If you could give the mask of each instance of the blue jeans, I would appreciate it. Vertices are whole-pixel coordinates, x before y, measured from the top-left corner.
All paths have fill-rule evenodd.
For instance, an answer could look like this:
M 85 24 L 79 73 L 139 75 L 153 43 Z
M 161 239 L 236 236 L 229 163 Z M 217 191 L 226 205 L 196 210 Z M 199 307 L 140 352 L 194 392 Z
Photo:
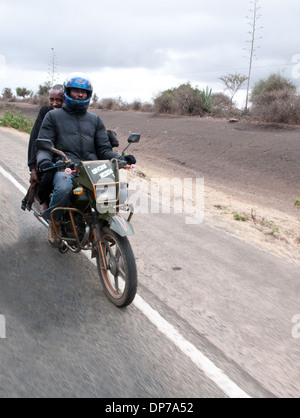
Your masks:
M 54 188 L 53 193 L 50 202 L 49 208 L 42 214 L 45 219 L 50 219 L 51 213 L 55 208 L 62 207 L 69 207 L 71 202 L 71 198 L 73 189 L 73 181 L 75 177 L 71 174 L 69 175 L 64 172 L 57 172 L 54 177 L 54 182 L 53 180 Z M 63 213 L 60 211 L 55 212 L 53 217 L 55 221 L 59 221 Z

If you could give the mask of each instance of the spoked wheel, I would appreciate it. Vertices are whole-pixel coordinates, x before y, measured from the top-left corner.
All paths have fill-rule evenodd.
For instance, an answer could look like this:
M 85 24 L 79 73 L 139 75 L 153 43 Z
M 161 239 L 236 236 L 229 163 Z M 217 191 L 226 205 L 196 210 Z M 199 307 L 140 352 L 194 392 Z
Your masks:
M 137 292 L 137 272 L 136 265 L 132 249 L 127 238 L 123 238 L 118 235 L 108 228 L 103 228 L 103 250 L 105 254 L 107 265 L 107 271 L 102 268 L 103 264 L 100 247 L 97 256 L 97 263 L 100 279 L 105 293 L 109 300 L 117 307 L 125 307 L 131 304 Z

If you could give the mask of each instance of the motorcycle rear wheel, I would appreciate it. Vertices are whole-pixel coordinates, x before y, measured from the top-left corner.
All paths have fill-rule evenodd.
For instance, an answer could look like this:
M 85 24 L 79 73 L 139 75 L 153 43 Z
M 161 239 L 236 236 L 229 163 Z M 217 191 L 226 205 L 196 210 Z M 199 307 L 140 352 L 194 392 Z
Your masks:
M 100 247 L 97 256 L 97 263 L 100 280 L 105 294 L 110 301 L 116 306 L 120 308 L 130 305 L 134 300 L 137 290 L 137 270 L 134 255 L 130 244 L 127 237 L 121 237 L 109 228 L 105 226 L 102 233 L 102 239 L 104 243 L 103 250 L 105 254 L 107 265 L 107 270 L 103 269 L 103 264 Z

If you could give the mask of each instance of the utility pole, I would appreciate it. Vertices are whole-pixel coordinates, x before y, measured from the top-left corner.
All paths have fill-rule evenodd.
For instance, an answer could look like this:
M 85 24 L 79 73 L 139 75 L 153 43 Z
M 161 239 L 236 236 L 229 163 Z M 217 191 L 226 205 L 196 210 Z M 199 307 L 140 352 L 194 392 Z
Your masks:
M 258 20 L 262 17 L 259 13 L 260 7 L 258 6 L 259 0 L 251 0 L 250 3 L 253 4 L 253 9 L 250 9 L 251 16 L 247 16 L 248 21 L 249 20 L 248 24 L 250 25 L 251 29 L 248 33 L 251 37 L 250 41 L 246 41 L 251 44 L 250 52 L 249 67 L 248 81 L 247 90 L 245 110 L 247 114 L 248 110 L 250 87 L 251 78 L 253 63 L 255 57 L 255 53 L 257 49 L 256 41 L 263 38 L 261 37 L 257 37 L 257 32 L 263 27 L 257 28 Z

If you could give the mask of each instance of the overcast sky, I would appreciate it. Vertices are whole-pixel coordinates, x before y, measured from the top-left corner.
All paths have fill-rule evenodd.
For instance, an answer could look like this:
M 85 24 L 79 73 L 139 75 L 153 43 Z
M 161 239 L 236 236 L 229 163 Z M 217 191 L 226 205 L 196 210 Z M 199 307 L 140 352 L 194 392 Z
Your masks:
M 247 75 L 249 54 L 245 49 L 251 46 L 246 42 L 250 37 L 246 15 L 251 16 L 251 0 L 96 0 L 0 0 L 0 94 L 4 87 L 14 88 L 21 86 L 37 91 L 39 85 L 49 80 L 49 67 L 54 47 L 57 60 L 58 82 L 63 82 L 68 73 L 75 71 L 85 72 L 91 76 L 95 91 L 100 98 L 121 96 L 125 100 L 131 101 L 135 98 L 149 101 L 161 91 L 190 81 L 193 86 L 210 87 L 215 91 L 222 91 L 223 86 L 218 79 L 221 75 L 236 72 Z M 258 22 L 258 32 L 257 49 L 253 72 L 253 82 L 274 72 L 279 72 L 292 79 L 300 89 L 300 72 L 292 61 L 300 62 L 300 32 L 299 28 L 300 0 L 259 0 L 261 18 Z

